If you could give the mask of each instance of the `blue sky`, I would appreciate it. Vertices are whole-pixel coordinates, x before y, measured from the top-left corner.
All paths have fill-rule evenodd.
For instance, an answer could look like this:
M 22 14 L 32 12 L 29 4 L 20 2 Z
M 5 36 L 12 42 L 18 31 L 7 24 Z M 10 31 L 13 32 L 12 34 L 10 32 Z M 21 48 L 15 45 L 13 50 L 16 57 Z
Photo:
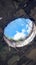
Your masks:
M 23 28 L 24 31 L 25 30 L 23 34 L 27 35 L 26 36 L 30 33 L 26 31 L 29 30 L 29 25 L 27 24 L 31 23 L 31 20 L 23 18 L 19 18 L 17 19 L 16 19 L 12 21 L 5 27 L 4 31 L 4 35 L 9 38 L 13 38 L 14 35 L 18 33 L 16 32 L 20 32 L 21 34 Z

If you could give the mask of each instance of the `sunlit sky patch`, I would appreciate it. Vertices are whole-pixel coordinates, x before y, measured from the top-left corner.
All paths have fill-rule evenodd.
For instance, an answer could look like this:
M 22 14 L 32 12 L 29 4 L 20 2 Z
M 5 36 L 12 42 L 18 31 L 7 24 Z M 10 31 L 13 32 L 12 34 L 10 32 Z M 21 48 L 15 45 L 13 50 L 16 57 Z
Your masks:
M 29 19 L 21 18 L 17 18 L 19 19 L 16 19 L 12 21 L 5 27 L 4 31 L 4 35 L 9 39 L 19 40 L 21 37 L 21 39 L 27 37 L 29 34 L 31 30 L 32 26 L 32 21 Z

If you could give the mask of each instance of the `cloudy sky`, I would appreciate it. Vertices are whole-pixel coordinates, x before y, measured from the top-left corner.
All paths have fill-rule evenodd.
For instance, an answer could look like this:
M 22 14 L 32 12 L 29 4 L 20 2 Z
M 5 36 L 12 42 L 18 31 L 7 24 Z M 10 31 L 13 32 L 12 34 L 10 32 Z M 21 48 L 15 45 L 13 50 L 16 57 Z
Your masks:
M 27 37 L 30 32 L 32 27 L 32 21 L 28 19 L 23 18 L 19 18 L 15 20 L 10 22 L 7 26 L 8 27 L 5 27 L 4 31 L 4 35 L 10 39 L 14 38 L 12 39 L 16 40 L 19 40 L 21 37 L 23 39 L 24 37 L 25 39 L 26 35 Z

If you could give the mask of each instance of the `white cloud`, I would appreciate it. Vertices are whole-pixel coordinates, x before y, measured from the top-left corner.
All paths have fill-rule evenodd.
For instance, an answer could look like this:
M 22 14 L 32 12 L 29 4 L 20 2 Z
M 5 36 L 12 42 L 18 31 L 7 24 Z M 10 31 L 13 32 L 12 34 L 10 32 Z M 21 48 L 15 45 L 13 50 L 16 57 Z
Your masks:
M 26 26 L 27 29 L 28 25 L 28 23 Z
M 32 21 L 30 20 L 29 19 L 28 24 L 31 28 L 32 26 Z
M 27 30 L 28 34 L 29 33 L 31 32 L 31 28 L 30 26 Z
M 22 33 L 23 33 L 27 30 L 24 29 L 22 29 Z
M 30 25 L 31 28 L 32 26 L 32 22 L 31 21 L 29 25 Z
M 18 32 L 14 35 L 13 39 L 16 40 L 22 39 L 25 38 L 26 35 L 22 32 Z

